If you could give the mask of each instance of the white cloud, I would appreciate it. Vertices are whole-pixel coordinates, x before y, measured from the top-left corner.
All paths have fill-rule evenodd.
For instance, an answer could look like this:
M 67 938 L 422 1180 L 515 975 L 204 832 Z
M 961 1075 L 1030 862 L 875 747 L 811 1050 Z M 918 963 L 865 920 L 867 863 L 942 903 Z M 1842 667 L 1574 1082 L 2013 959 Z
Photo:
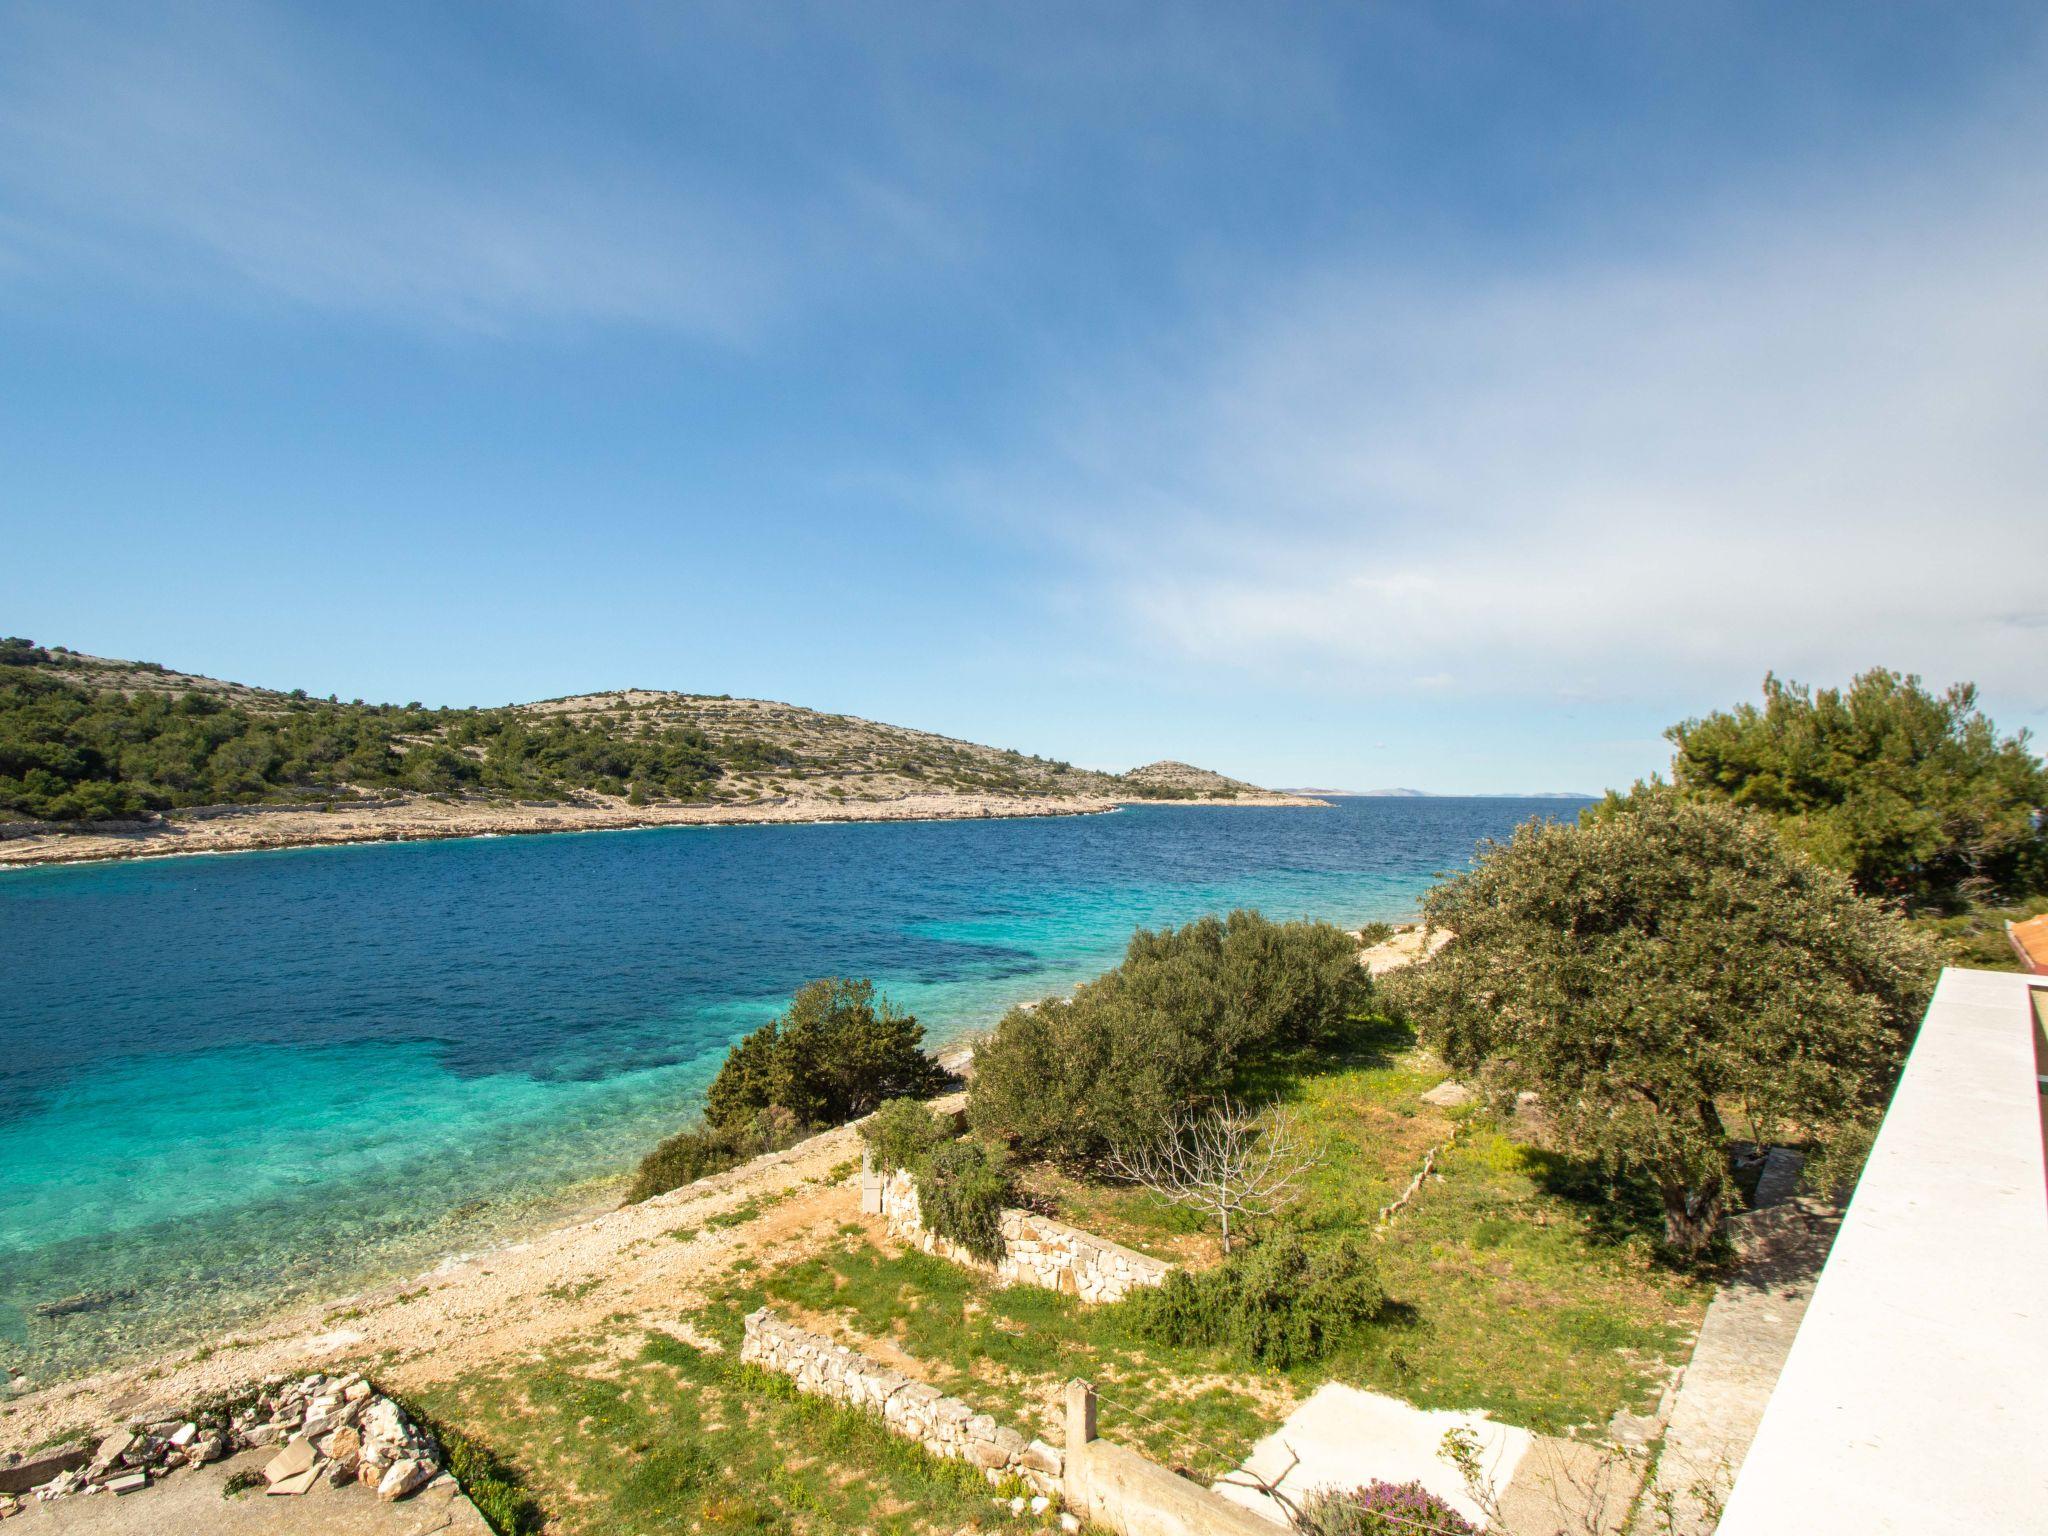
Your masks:
M 82 268 L 106 270 L 122 292 L 144 284 L 191 290 L 213 303 L 239 292 L 326 309 L 489 330 L 527 319 L 648 323 L 732 340 L 749 338 L 783 301 L 796 269 L 866 235 L 884 244 L 910 211 L 878 185 L 853 196 L 829 179 L 773 203 L 709 185 L 702 168 L 674 164 L 533 90 L 487 75 L 470 60 L 406 57 L 399 35 L 324 34 L 281 11 L 225 0 L 116 15 L 88 7 L 26 8 L 0 19 L 0 201 L 17 209 L 15 281 Z
M 1122 615 L 1144 641 L 1199 662 L 1399 690 L 1650 699 L 1750 691 L 1765 670 L 1828 682 L 1875 664 L 1976 681 L 2026 709 L 2048 703 L 2048 567 L 2048 178 L 2036 151 L 2047 125 L 2037 107 L 1997 134 L 1981 133 L 1846 190 L 1762 189 L 1749 207 L 1664 231 L 1654 250 L 1491 275 L 1404 279 L 1360 262 L 1327 267 L 1141 373 L 1123 369 L 1060 407 L 1027 493 L 991 474 L 962 493 L 1069 543 L 1099 608 Z

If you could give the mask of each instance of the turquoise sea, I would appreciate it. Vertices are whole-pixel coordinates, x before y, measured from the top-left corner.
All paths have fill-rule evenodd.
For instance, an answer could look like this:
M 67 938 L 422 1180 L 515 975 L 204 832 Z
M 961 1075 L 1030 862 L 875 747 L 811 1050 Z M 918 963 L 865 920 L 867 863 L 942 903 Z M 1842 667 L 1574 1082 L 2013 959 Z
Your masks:
M 1571 816 L 1577 804 L 1548 800 L 1360 798 L 1319 810 L 1145 806 L 1097 816 L 958 822 L 664 829 L 294 850 L 0 874 L 0 1363 L 34 1381 L 189 1339 L 292 1299 L 339 1295 L 617 1200 L 618 1180 L 649 1143 L 683 1123 L 730 1041 L 776 1012 L 798 984 L 822 974 L 866 975 L 923 1021 L 933 1044 L 992 1023 L 1010 1003 L 1059 991 L 1114 962 L 1131 931 L 1241 906 L 1355 924 L 1409 915 L 1437 873 L 1466 865 L 1477 842 L 1534 815 Z M 37 1308 L 82 1294 L 93 1304 L 50 1316 Z

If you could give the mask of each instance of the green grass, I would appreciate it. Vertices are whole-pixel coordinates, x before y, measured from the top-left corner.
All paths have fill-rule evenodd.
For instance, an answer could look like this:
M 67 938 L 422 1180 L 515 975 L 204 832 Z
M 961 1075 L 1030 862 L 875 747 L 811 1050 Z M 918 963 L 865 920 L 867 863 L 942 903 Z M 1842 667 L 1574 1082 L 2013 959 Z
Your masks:
M 955 1264 L 917 1252 L 887 1253 L 855 1234 L 818 1256 L 727 1288 L 691 1319 L 699 1329 L 737 1349 L 743 1316 L 765 1302 L 786 1316 L 836 1329 L 856 1344 L 884 1340 L 909 1356 L 925 1379 L 1024 1433 L 1059 1441 L 1058 1406 L 1065 1381 L 1078 1375 L 1096 1381 L 1117 1439 L 1143 1448 L 1161 1460 L 1211 1476 L 1232 1466 L 1279 1419 L 1273 1405 L 1292 1400 L 1253 1380 L 1232 1384 L 1211 1379 L 1229 1363 L 1213 1352 L 1160 1350 L 1128 1335 L 1115 1308 L 1091 1308 L 1038 1287 L 997 1287 Z
M 1038 1522 L 1013 1519 L 974 1469 L 937 1459 L 889 1432 L 871 1415 L 800 1395 L 785 1381 L 656 1333 L 632 1357 L 618 1361 L 596 1342 L 559 1352 L 544 1364 L 511 1366 L 422 1391 L 418 1401 L 443 1425 L 458 1425 L 471 1443 L 518 1449 L 516 1470 L 493 1458 L 493 1465 L 546 1515 L 546 1530 L 601 1536 L 657 1536 L 661 1533 L 902 1533 L 1024 1530 Z
M 463 1430 L 435 1419 L 420 1403 L 406 1398 L 401 1404 L 410 1419 L 437 1439 L 447 1457 L 448 1468 L 496 1536 L 532 1536 L 543 1528 L 546 1513 L 526 1485 L 523 1475 L 486 1445 Z

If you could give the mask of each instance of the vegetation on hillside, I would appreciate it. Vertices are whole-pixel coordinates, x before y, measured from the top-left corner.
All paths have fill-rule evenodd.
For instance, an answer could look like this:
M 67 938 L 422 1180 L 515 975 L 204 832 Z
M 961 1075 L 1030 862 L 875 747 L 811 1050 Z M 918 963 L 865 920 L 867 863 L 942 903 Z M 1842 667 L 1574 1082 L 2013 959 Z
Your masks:
M 0 814 L 63 824 L 147 816 L 184 807 L 322 801 L 398 793 L 546 801 L 603 796 L 634 803 L 745 803 L 799 794 L 841 801 L 938 793 L 1131 799 L 1234 798 L 1254 788 L 1183 764 L 1161 763 L 1117 776 L 932 735 L 763 701 L 633 690 L 498 708 L 435 709 L 271 692 L 168 671 L 153 663 L 110 662 L 13 637 L 0 641 Z
M 1122 1303 L 1135 1335 L 1156 1342 L 1225 1348 L 1246 1362 L 1280 1369 L 1324 1359 L 1382 1314 L 1388 1301 L 1370 1245 L 1355 1233 L 1311 1243 L 1297 1230 L 1284 1227 L 1250 1249 L 1231 1255 L 1221 1266 L 1199 1271 L 1175 1269 L 1160 1288 L 1136 1291 Z
M 900 1169 L 914 1172 L 922 1167 L 927 1157 L 952 1139 L 953 1129 L 927 1104 L 915 1098 L 901 1097 L 884 1102 L 860 1127 L 860 1134 L 869 1152 L 873 1166 L 884 1174 Z
M 451 710 L 282 697 L 274 708 L 259 709 L 207 692 L 124 692 L 83 688 L 48 670 L 20 663 L 0 669 L 0 809 L 51 822 L 133 816 L 188 806 L 318 799 L 364 791 L 477 792 L 512 798 L 554 798 L 578 791 L 687 800 L 706 798 L 719 779 L 736 768 L 790 763 L 792 754 L 757 740 L 714 742 L 691 728 L 598 724 L 512 708 Z
M 835 1125 L 868 1113 L 885 1099 L 928 1095 L 940 1086 L 946 1075 L 922 1049 L 923 1030 L 914 1017 L 894 1009 L 866 979 L 825 978 L 800 987 L 786 1012 L 748 1034 L 731 1049 L 706 1095 L 705 1119 L 713 1125 L 730 1124 L 770 1108 L 782 1109 L 806 1125 Z
M 969 1139 L 949 1142 L 932 1150 L 915 1169 L 921 1223 L 940 1236 L 950 1239 L 977 1257 L 994 1264 L 1003 1258 L 1007 1247 L 1001 1228 L 1001 1213 L 1012 1201 L 1013 1185 L 1003 1154 L 983 1141 Z
M 886 1177 L 900 1170 L 911 1174 L 919 1200 L 919 1217 L 924 1227 L 990 1263 L 1000 1261 L 1006 1250 L 1001 1227 L 1001 1212 L 1013 1202 L 1014 1188 L 1007 1163 L 998 1149 L 978 1140 L 956 1141 L 954 1119 L 913 1098 L 896 1098 L 885 1103 L 862 1124 L 860 1132 L 874 1168 Z
M 1427 921 L 1455 935 L 1434 960 L 1390 977 L 1387 987 L 1448 1062 L 1504 1094 L 1533 1087 L 1568 1144 L 1616 1174 L 1643 1174 L 1658 1188 L 1670 1245 L 1687 1256 L 1703 1253 L 1718 1231 L 1727 1190 L 1731 1111 L 1755 1141 L 1793 1139 L 1850 1149 L 1879 1116 L 1938 967 L 1932 944 L 1887 905 L 1858 895 L 1847 878 L 1792 849 L 1763 814 L 1662 789 L 1640 791 L 1619 811 L 1576 827 L 1532 820 L 1505 843 L 1485 846 L 1474 868 L 1434 889 L 1423 904 Z
M 789 1380 L 736 1361 L 736 1350 L 706 1354 L 658 1325 L 626 1349 L 615 1334 L 426 1386 L 413 1399 L 431 1409 L 438 1426 L 459 1425 L 474 1439 L 513 1451 L 547 1518 L 542 1529 L 582 1536 L 639 1536 L 675 1532 L 787 1536 L 817 1532 L 888 1531 L 910 1536 L 946 1536 L 961 1530 L 1042 1534 L 1042 1519 L 1013 1516 L 971 1464 L 938 1459 L 884 1425 L 879 1414 L 801 1394 Z
M 1028 1433 L 1048 1427 L 1040 1415 L 1063 1381 L 1077 1375 L 1103 1383 L 1105 1433 L 1206 1478 L 1226 1470 L 1301 1397 L 1332 1378 L 1400 1396 L 1423 1407 L 1484 1408 L 1515 1423 L 1553 1433 L 1654 1404 L 1665 1361 L 1680 1355 L 1709 1288 L 1703 1277 L 1653 1261 L 1662 1222 L 1655 1190 L 1549 1145 L 1539 1122 L 1474 1106 L 1446 1109 L 1421 1099 L 1445 1074 L 1404 1024 L 1368 1016 L 1315 1049 L 1278 1053 L 1240 1086 L 1289 1104 L 1326 1148 L 1286 1223 L 1273 1225 L 1226 1267 L 1215 1238 L 1180 1209 L 1129 1183 L 1071 1176 L 1041 1163 L 1017 1168 L 1022 1202 L 1143 1252 L 1183 1261 L 1198 1295 L 1097 1307 L 888 1244 L 852 1227 L 816 1257 L 741 1277 L 692 1321 L 704 1334 L 730 1341 L 743 1314 L 767 1302 L 862 1348 L 872 1339 L 917 1361 L 919 1376 Z M 1435 1175 L 1391 1223 L 1378 1220 L 1432 1151 Z M 1152 1309 L 1186 1303 L 1191 1327 L 1160 1326 Z

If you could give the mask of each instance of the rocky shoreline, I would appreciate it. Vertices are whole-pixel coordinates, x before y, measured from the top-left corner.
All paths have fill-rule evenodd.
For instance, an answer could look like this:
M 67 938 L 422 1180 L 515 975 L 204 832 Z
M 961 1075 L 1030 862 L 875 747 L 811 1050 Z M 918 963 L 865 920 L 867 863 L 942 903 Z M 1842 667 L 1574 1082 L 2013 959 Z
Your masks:
M 623 799 L 592 797 L 589 803 L 482 802 L 417 796 L 285 806 L 206 807 L 131 827 L 61 829 L 45 824 L 19 824 L 0 837 L 0 869 L 121 860 L 373 843 L 681 826 L 763 825 L 997 819 L 1100 814 L 1136 805 L 1274 808 L 1323 806 L 1327 803 L 1298 796 L 1268 795 L 1205 799 L 1119 800 L 1086 796 L 1012 796 L 988 794 L 933 794 L 874 800 L 797 797 L 732 805 L 632 805 Z

